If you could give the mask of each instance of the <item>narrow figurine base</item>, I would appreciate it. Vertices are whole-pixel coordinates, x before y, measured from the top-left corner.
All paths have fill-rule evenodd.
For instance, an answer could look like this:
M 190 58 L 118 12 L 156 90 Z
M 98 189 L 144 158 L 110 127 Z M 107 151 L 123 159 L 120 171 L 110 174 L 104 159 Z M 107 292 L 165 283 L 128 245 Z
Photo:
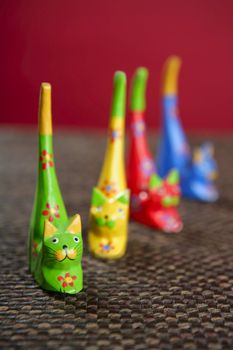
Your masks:
M 124 256 L 126 251 L 124 249 L 124 251 L 120 253 L 115 255 L 101 254 L 97 252 L 91 251 L 90 252 L 94 257 L 102 260 L 117 260 L 123 257 Z
M 178 213 L 171 213 L 167 212 L 159 211 L 157 212 L 152 212 L 145 214 L 137 212 L 138 213 L 131 213 L 131 218 L 136 221 L 142 224 L 156 229 L 162 231 L 166 233 L 177 233 L 181 232 L 183 228 L 183 224 L 180 217 L 179 217 Z
M 212 184 L 205 184 L 193 181 L 189 183 L 186 179 L 183 183 L 182 181 L 181 184 L 182 197 L 186 198 L 190 200 L 196 200 L 202 202 L 211 203 L 216 202 L 219 198 L 219 194 L 217 188 Z
M 36 274 L 34 277 L 38 285 L 43 289 L 48 291 L 64 293 L 69 294 L 76 294 L 80 292 L 83 288 L 83 275 L 81 266 L 77 266 L 79 267 L 69 270 L 69 269 L 60 270 L 56 269 L 52 270 L 45 267 L 40 274 Z
M 52 285 L 48 284 L 45 283 L 45 284 L 40 285 L 38 281 L 36 281 L 39 286 L 44 290 L 51 292 L 58 293 L 71 294 L 73 295 L 78 293 L 82 291 L 83 290 L 83 286 L 82 285 L 74 287 L 72 287 L 67 284 L 67 286 L 66 287 L 58 286 L 56 287 L 58 288 L 54 288 Z M 72 279 L 72 277 L 71 277 L 69 278 L 65 278 L 70 280 L 70 278 Z

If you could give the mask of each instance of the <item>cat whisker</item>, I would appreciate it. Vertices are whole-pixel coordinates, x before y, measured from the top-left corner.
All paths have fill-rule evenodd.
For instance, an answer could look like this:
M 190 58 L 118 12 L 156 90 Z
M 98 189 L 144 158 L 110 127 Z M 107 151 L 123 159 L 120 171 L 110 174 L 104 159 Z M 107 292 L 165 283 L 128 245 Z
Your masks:
M 56 250 L 52 248 L 48 247 L 47 246 L 48 251 L 51 251 L 56 252 Z
M 49 258 L 54 259 L 55 259 L 55 255 L 49 255 L 51 256 L 48 255 Z
M 45 260 L 47 263 L 51 263 L 56 261 L 56 259 L 46 258 Z
M 51 256 L 55 256 L 57 254 L 55 253 L 46 253 L 46 255 Z
M 47 255 L 50 259 L 51 258 L 55 257 L 55 254 L 46 254 L 46 257 Z
M 55 257 L 57 255 L 54 253 L 47 253 L 46 255 L 50 257 Z

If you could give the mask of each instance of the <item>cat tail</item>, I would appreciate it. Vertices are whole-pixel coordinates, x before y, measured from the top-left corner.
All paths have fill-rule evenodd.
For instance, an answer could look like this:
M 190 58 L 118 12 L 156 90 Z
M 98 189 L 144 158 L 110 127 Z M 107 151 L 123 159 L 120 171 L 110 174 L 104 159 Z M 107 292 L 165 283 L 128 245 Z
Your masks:
M 178 108 L 178 81 L 181 64 L 181 59 L 177 56 L 170 56 L 164 64 L 162 78 L 162 121 L 159 144 L 156 160 L 156 163 L 159 175 L 163 177 L 173 168 L 177 168 L 181 173 L 189 167 L 191 163 L 191 154 L 189 145 L 179 117 Z
M 155 171 L 154 161 L 149 148 L 147 140 L 145 120 L 146 100 L 146 92 L 148 76 L 148 71 L 145 67 L 140 67 L 134 73 L 131 84 L 130 101 L 130 126 L 129 149 L 127 165 L 127 178 L 129 187 L 133 193 L 137 193 L 139 191 L 148 187 L 150 177 Z
M 47 219 L 57 227 L 62 222 L 68 220 L 67 215 L 57 178 L 54 160 L 52 132 L 52 108 L 51 85 L 48 83 L 42 83 L 40 91 L 39 110 L 38 122 L 39 126 L 39 142 L 38 173 L 35 197 L 31 218 L 29 234 L 29 263 L 31 271 L 33 272 L 35 265 L 35 260 L 37 256 L 39 248 L 43 238 L 44 224 Z
M 165 62 L 163 67 L 162 76 L 162 83 L 161 87 L 163 96 L 177 96 L 178 92 L 178 81 L 180 70 L 182 63 L 182 61 L 180 57 L 176 56 L 170 56 Z
M 42 83 L 41 86 L 40 90 L 39 107 L 38 119 L 39 129 L 39 134 L 40 136 L 47 135 L 51 136 L 52 134 L 52 100 L 52 95 L 51 97 L 52 92 L 52 88 L 50 84 L 48 83 Z
M 125 72 L 117 71 L 114 76 L 112 105 L 111 109 L 108 133 L 108 138 L 104 161 L 100 177 L 97 186 L 102 189 L 108 186 L 113 186 L 116 191 L 118 192 L 126 189 L 125 169 L 124 158 L 125 129 L 125 114 L 126 92 L 126 77 Z

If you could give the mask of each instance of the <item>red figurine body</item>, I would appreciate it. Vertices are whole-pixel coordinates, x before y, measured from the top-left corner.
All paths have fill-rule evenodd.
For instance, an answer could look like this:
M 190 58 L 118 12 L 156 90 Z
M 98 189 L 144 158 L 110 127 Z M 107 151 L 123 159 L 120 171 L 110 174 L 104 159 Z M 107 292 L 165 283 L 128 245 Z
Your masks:
M 144 119 L 145 105 L 145 91 L 148 74 L 146 68 L 139 68 L 134 76 L 131 93 L 131 102 L 130 106 L 131 112 L 130 146 L 127 170 L 128 186 L 131 191 L 131 206 L 130 210 L 131 218 L 143 224 L 157 228 L 167 232 L 178 232 L 182 229 L 183 225 L 178 212 L 177 207 L 180 198 L 179 177 L 177 170 L 172 170 L 165 179 L 161 179 L 156 173 L 154 160 L 149 149 L 146 137 L 146 131 Z

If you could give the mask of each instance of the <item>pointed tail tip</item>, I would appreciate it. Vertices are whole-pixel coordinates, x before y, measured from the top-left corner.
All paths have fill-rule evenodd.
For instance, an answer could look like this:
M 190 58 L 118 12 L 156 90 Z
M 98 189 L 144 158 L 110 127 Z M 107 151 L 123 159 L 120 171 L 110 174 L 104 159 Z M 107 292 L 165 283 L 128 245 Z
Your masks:
M 182 60 L 180 56 L 176 55 L 172 55 L 168 57 L 166 61 L 166 64 L 174 66 L 178 68 L 181 66 L 182 62 Z
M 46 82 L 42 82 L 41 85 L 41 90 L 46 90 L 44 91 L 48 90 L 52 90 L 50 89 L 52 88 L 50 83 Z
M 116 71 L 114 75 L 114 83 L 115 87 L 117 85 L 126 85 L 126 74 L 122 71 Z
M 136 71 L 135 76 L 141 79 L 145 79 L 145 81 L 148 77 L 149 73 L 147 68 L 145 67 L 140 67 L 136 69 Z
M 126 74 L 122 71 L 116 71 L 114 75 L 114 86 L 113 93 L 112 108 L 111 113 L 112 117 L 121 117 L 123 118 L 125 114 L 125 110 L 126 90 Z
M 164 66 L 164 74 L 166 74 L 166 72 L 171 75 L 176 73 L 178 75 L 180 68 L 182 64 L 182 60 L 180 56 L 176 55 L 170 55 L 166 60 Z
M 146 108 L 146 98 L 145 93 L 146 95 L 146 89 L 147 81 L 149 73 L 148 74 L 148 69 L 144 67 L 140 67 L 136 69 L 136 70 L 132 80 L 131 90 L 130 105 L 131 111 L 138 112 L 144 112 Z
M 52 88 L 50 83 L 44 82 L 42 82 L 41 85 L 40 91 L 39 112 L 39 134 L 42 135 L 51 135 L 52 133 L 52 120 L 51 99 L 51 92 Z

